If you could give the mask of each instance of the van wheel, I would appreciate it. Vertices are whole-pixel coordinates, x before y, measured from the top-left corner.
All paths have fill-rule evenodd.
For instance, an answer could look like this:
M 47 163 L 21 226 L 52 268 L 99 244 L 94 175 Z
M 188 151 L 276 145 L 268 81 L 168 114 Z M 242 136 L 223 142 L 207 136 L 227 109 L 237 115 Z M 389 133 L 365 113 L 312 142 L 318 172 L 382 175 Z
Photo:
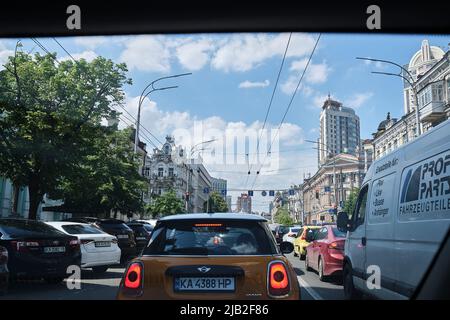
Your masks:
M 361 293 L 354 287 L 352 275 L 352 269 L 349 264 L 346 264 L 344 268 L 343 275 L 343 279 L 344 295 L 347 300 L 357 300 L 361 298 Z
M 312 271 L 312 269 L 309 265 L 309 260 L 307 254 L 305 254 L 305 259 L 304 257 L 305 261 L 305 270 L 308 271 Z
M 324 281 L 326 280 L 326 276 L 324 274 L 323 268 L 324 268 L 323 264 L 323 260 L 320 258 L 319 259 L 318 267 L 319 271 L 318 269 L 319 279 L 320 281 Z

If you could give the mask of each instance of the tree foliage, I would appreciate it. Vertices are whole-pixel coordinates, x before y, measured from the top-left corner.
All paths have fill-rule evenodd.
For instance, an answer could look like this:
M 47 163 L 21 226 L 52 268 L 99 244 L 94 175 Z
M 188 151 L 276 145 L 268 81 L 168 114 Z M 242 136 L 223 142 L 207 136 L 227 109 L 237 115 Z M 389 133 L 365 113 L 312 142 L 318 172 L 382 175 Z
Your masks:
M 280 207 L 275 214 L 274 218 L 274 222 L 282 225 L 291 226 L 294 224 L 294 220 L 292 218 L 289 214 L 288 210 L 284 207 Z
M 358 196 L 359 192 L 359 188 L 354 188 L 349 195 L 346 201 L 345 200 L 343 211 L 347 213 L 350 217 L 353 214 Z
M 79 160 L 88 155 L 94 140 L 101 132 L 101 120 L 111 115 L 111 100 L 122 101 L 124 96 L 122 85 L 132 82 L 125 75 L 127 70 L 125 64 L 116 64 L 100 56 L 91 62 L 80 60 L 76 63 L 70 59 L 59 63 L 55 61 L 56 54 L 30 55 L 21 51 L 18 44 L 14 55 L 9 58 L 0 74 L 0 175 L 10 179 L 14 184 L 28 187 L 30 201 L 29 218 L 35 219 L 39 204 L 44 194 L 52 192 L 65 177 L 73 175 L 75 170 L 79 169 Z
M 204 212 L 214 213 L 215 212 L 228 212 L 229 210 L 226 202 L 221 195 L 217 192 L 212 192 L 209 199 L 209 205 L 207 201 L 204 204 Z
M 161 217 L 169 215 L 177 214 L 185 212 L 185 205 L 182 199 L 177 196 L 175 191 L 171 189 L 161 195 L 156 195 L 154 199 L 151 204 L 147 206 L 147 212 L 153 217 Z

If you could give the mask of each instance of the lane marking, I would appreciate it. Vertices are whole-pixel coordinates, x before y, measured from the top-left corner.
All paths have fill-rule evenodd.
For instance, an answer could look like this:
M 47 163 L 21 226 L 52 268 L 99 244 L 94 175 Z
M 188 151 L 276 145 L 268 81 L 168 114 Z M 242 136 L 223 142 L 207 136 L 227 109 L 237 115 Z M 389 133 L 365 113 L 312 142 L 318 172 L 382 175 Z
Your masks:
M 315 290 L 311 288 L 309 284 L 299 276 L 297 276 L 297 278 L 301 286 L 312 296 L 314 300 L 323 300 L 323 299 Z

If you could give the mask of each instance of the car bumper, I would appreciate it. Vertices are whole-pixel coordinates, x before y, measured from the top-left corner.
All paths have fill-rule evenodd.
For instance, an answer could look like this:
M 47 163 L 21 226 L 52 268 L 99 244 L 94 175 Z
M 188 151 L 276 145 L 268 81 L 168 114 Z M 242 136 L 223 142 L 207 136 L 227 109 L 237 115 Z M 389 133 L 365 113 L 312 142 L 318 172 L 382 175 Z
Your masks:
M 113 265 L 120 264 L 121 253 L 120 249 L 115 251 L 109 252 L 102 252 L 98 253 L 92 252 L 87 253 L 85 252 L 82 253 L 82 258 L 81 267 L 89 267 L 100 266 Z
M 342 273 L 343 269 L 343 263 L 344 257 L 343 253 L 339 252 L 334 252 L 336 253 L 331 253 L 327 256 L 325 261 L 326 261 L 324 268 L 324 274 L 327 275 L 337 275 Z

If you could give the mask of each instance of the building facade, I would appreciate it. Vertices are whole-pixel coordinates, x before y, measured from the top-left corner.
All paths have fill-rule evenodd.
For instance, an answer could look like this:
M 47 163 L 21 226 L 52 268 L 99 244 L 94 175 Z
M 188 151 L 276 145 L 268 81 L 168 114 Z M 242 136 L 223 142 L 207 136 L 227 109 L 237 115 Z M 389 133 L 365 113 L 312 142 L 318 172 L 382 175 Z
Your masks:
M 237 205 L 236 212 L 252 213 L 252 198 L 246 193 L 242 193 L 241 195 L 237 197 Z
M 216 178 L 212 177 L 211 179 L 212 185 L 212 191 L 217 193 L 222 196 L 223 199 L 226 200 L 227 192 L 227 180 L 220 178 Z
M 364 167 L 364 159 L 352 155 L 344 154 L 338 154 L 323 165 L 319 169 L 312 177 L 305 179 L 302 186 L 303 200 L 303 223 L 307 224 L 336 223 L 336 213 L 340 210 L 350 194 L 356 188 L 360 188 L 362 182 L 365 174 Z
M 324 102 L 320 116 L 320 133 L 318 150 L 319 158 L 319 166 L 327 162 L 329 158 L 341 153 L 344 153 L 357 156 L 359 152 L 360 142 L 360 120 L 353 109 L 343 106 L 340 102 L 333 100 L 328 95 L 328 99 Z
M 448 120 L 450 116 L 450 52 L 444 53 L 443 50 L 437 47 L 430 47 L 425 39 L 421 49 L 415 53 L 410 62 L 409 65 L 405 66 L 414 78 L 415 89 L 419 106 L 419 123 L 422 133 L 444 121 Z M 400 146 L 414 139 L 417 135 L 417 124 L 414 91 L 409 84 L 405 84 L 404 91 L 404 110 L 405 114 L 399 119 L 393 118 L 388 114 L 385 120 L 380 123 L 375 133 L 373 133 L 373 146 L 376 159 L 386 155 Z

